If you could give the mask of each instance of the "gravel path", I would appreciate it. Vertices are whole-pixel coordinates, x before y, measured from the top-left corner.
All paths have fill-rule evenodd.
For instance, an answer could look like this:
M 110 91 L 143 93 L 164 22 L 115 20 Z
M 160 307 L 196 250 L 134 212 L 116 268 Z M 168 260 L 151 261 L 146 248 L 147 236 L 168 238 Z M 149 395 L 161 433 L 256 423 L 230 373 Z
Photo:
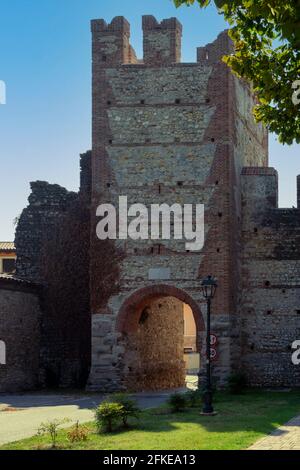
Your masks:
M 103 395 L 91 394 L 92 395 L 60 394 L 34 394 L 12 395 L 0 395 L 0 445 L 30 437 L 36 434 L 41 422 L 58 418 L 67 418 L 71 421 L 65 426 L 70 426 L 77 421 L 82 422 L 92 421 L 94 415 L 93 410 L 103 399 Z M 161 405 L 168 399 L 169 392 L 160 392 L 156 393 L 143 393 L 135 395 L 140 407 L 145 409 Z

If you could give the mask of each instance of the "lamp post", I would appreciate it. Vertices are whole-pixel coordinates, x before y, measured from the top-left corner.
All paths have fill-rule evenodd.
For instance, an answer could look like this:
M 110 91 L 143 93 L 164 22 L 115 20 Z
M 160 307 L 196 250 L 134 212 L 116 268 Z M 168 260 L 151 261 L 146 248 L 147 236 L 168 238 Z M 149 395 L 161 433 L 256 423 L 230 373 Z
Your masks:
M 206 385 L 204 393 L 203 406 L 202 414 L 207 415 L 211 415 L 215 414 L 214 411 L 212 401 L 211 371 L 211 346 L 210 342 L 211 332 L 210 324 L 211 318 L 211 301 L 215 294 L 217 288 L 217 284 L 216 280 L 210 275 L 201 281 L 201 285 L 202 293 L 207 302 L 207 324 L 206 347 Z

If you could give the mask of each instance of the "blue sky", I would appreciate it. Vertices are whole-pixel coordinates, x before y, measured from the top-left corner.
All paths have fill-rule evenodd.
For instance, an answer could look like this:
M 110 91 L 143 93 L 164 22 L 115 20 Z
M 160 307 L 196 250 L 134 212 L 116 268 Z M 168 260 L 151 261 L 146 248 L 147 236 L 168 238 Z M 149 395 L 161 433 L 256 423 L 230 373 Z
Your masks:
M 177 16 L 183 25 L 183 61 L 196 61 L 196 47 L 212 41 L 227 26 L 213 8 L 203 11 L 196 7 L 175 9 L 171 0 L 1 0 L 0 13 L 0 80 L 5 80 L 7 87 L 7 105 L 0 105 L 0 240 L 9 240 L 14 238 L 13 219 L 20 214 L 29 194 L 29 182 L 38 179 L 60 184 L 71 190 L 77 190 L 79 183 L 79 154 L 91 147 L 91 88 L 90 18 L 105 18 L 108 22 L 116 15 L 124 15 L 131 24 L 131 41 L 139 57 L 142 57 L 141 15 L 152 14 L 160 20 L 172 16 Z M 283 147 L 271 135 L 270 140 L 270 165 L 278 168 L 280 187 L 280 205 L 287 207 L 296 204 L 296 175 L 300 173 L 300 155 L 299 146 Z

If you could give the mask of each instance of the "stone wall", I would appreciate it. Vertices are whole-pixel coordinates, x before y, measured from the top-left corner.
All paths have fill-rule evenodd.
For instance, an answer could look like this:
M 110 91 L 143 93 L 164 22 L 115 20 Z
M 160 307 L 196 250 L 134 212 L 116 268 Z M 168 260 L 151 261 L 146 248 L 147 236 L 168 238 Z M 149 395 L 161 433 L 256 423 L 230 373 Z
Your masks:
M 91 151 L 81 155 L 80 162 L 80 193 L 70 192 L 58 185 L 40 181 L 31 183 L 31 193 L 28 200 L 29 204 L 23 211 L 19 220 L 16 231 L 17 273 L 18 278 L 38 282 L 44 285 L 44 298 L 45 306 L 41 320 L 40 365 L 40 386 L 85 386 L 90 364 L 90 322 L 89 299 L 89 253 L 91 178 Z
M 266 131 L 254 125 L 251 115 L 251 103 L 255 100 L 246 84 L 236 81 L 221 59 L 224 54 L 232 51 L 232 43 L 225 31 L 212 43 L 197 50 L 197 63 L 180 63 L 181 26 L 176 19 L 163 20 L 160 24 L 152 16 L 143 18 L 144 44 L 144 60 L 134 64 L 125 53 L 130 30 L 126 19 L 115 18 L 109 26 L 100 19 L 92 21 L 93 48 L 93 139 L 92 162 L 92 219 L 95 223 L 95 206 L 102 202 L 111 202 L 117 205 L 119 195 L 128 195 L 128 205 L 138 202 L 148 205 L 154 203 L 205 203 L 206 244 L 201 252 L 187 252 L 184 240 L 157 241 L 143 240 L 120 242 L 127 256 L 121 265 L 121 284 L 119 294 L 111 297 L 106 307 L 92 311 L 94 318 L 92 368 L 89 385 L 94 389 L 108 388 L 110 379 L 112 388 L 123 381 L 117 355 L 122 355 L 117 338 L 112 341 L 111 350 L 102 361 L 100 353 L 101 337 L 100 324 L 109 325 L 113 334 L 123 302 L 143 289 L 153 286 L 158 289 L 162 283 L 178 288 L 193 299 L 205 319 L 206 308 L 200 293 L 200 280 L 211 273 L 219 279 L 219 288 L 213 304 L 212 328 L 218 339 L 218 359 L 214 365 L 214 374 L 218 384 L 224 384 L 228 376 L 238 363 L 240 348 L 239 326 L 237 316 L 239 296 L 236 288 L 240 273 L 240 170 L 248 160 L 259 166 L 267 163 L 267 144 Z M 167 277 L 153 279 L 150 274 L 154 268 L 158 272 L 169 271 Z M 91 292 L 98 290 L 91 268 Z M 199 349 L 204 356 L 204 345 L 199 345 Z M 247 147 L 252 137 L 254 146 Z M 198 331 L 198 338 L 204 332 Z
M 44 181 L 37 181 L 30 184 L 31 189 L 31 193 L 28 199 L 29 204 L 23 211 L 19 219 L 16 230 L 15 243 L 17 255 L 16 274 L 18 277 L 37 282 L 41 281 L 41 274 L 40 270 L 41 264 L 41 255 L 44 241 L 50 237 L 55 226 L 59 223 L 59 219 L 65 215 L 70 205 L 77 197 L 76 193 L 70 192 L 58 185 L 49 183 Z
M 243 212 L 243 248 L 242 261 L 243 265 L 242 278 L 241 327 L 242 346 L 241 357 L 242 368 L 246 373 L 250 384 L 257 386 L 283 387 L 288 386 L 300 386 L 300 368 L 292 364 L 291 358 L 292 354 L 291 347 L 293 341 L 300 338 L 300 209 L 279 209 L 277 205 L 278 195 L 278 183 L 277 172 L 271 168 L 244 168 L 242 178 L 243 196 L 242 200 Z
M 39 296 L 39 288 L 30 283 L 9 278 L 0 277 L 0 341 L 4 341 L 6 345 L 6 365 L 0 365 L 0 392 L 17 392 L 35 389 L 39 383 L 39 363 L 40 341 L 41 333 L 40 329 L 41 321 L 41 312 Z
M 56 184 L 51 184 L 45 181 L 36 181 L 30 183 L 31 192 L 28 200 L 29 204 L 22 212 L 17 224 L 15 238 L 15 243 L 17 255 L 16 274 L 18 277 L 33 281 L 43 281 L 41 278 L 41 257 L 44 242 L 52 236 L 54 228 L 59 225 L 59 220 L 63 218 L 68 212 L 74 203 L 80 197 L 84 198 L 88 204 L 90 203 L 91 191 L 91 151 L 88 151 L 80 155 L 80 184 L 79 193 L 71 192 L 64 188 Z
M 89 201 L 90 201 L 91 195 L 91 185 L 92 181 L 91 164 L 91 151 L 88 151 L 80 155 L 80 183 L 79 194 L 84 197 Z

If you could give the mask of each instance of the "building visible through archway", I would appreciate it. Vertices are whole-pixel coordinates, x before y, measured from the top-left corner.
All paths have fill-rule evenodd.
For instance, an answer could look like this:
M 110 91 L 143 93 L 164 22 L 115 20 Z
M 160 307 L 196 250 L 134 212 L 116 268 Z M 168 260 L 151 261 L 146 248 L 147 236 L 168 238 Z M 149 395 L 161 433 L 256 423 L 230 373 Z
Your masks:
M 183 307 L 184 329 L 184 357 L 186 376 L 192 376 L 198 374 L 200 367 L 200 353 L 197 346 L 197 330 L 196 323 L 194 317 L 193 312 L 190 306 L 185 303 Z

